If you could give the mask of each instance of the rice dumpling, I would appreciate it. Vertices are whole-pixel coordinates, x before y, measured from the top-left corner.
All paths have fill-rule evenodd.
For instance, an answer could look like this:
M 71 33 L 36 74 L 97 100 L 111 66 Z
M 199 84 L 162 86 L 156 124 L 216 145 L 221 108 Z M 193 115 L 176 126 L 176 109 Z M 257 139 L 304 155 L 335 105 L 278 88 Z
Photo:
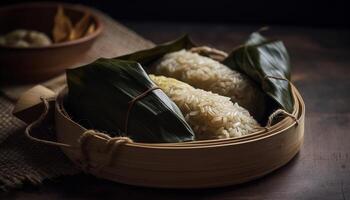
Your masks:
M 174 102 L 170 100 L 162 90 L 154 88 L 157 86 L 150 79 L 138 62 L 112 59 L 102 59 L 102 58 L 90 64 L 80 67 L 67 70 L 68 93 L 67 106 L 75 121 L 81 122 L 85 122 L 86 128 L 93 129 L 106 133 L 112 136 L 125 136 L 129 137 L 136 142 L 158 143 L 169 142 L 181 142 L 193 140 L 194 135 L 192 130 L 185 120 L 181 112 Z M 132 101 L 134 106 L 130 107 Z
M 196 140 L 226 138 L 237 137 L 253 133 L 261 128 L 257 121 L 250 115 L 248 111 L 236 103 L 232 103 L 229 97 L 225 97 L 214 93 L 195 88 L 185 83 L 172 78 L 168 78 L 163 76 L 158 76 L 150 75 L 150 77 L 178 106 L 184 115 L 186 120 L 190 125 L 194 131 Z

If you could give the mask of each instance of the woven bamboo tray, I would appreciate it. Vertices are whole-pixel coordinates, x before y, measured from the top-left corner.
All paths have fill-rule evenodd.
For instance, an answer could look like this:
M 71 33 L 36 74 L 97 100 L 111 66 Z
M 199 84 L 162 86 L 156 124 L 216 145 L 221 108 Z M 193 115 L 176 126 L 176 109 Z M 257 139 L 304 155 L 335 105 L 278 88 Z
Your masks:
M 152 144 L 131 142 L 120 138 L 114 139 L 101 134 L 93 134 L 77 123 L 71 120 L 68 114 L 64 111 L 63 100 L 67 92 L 66 87 L 57 96 L 51 91 L 41 86 L 37 86 L 25 93 L 19 101 L 14 111 L 17 116 L 30 124 L 27 129 L 28 130 L 36 126 L 46 117 L 49 110 L 49 105 L 54 106 L 54 120 L 57 138 L 57 142 L 45 141 L 32 137 L 28 131 L 28 136 L 34 140 L 52 145 L 60 146 L 64 153 L 77 165 L 87 172 L 99 177 L 126 184 L 144 186 L 166 188 L 201 188 L 216 187 L 237 184 L 249 181 L 265 175 L 284 165 L 298 153 L 303 142 L 304 130 L 305 104 L 297 89 L 292 84 L 293 97 L 295 102 L 293 113 L 267 129 L 250 135 L 237 138 L 188 142 L 184 143 L 172 143 Z M 50 105 L 48 102 L 42 103 L 42 99 L 53 99 Z M 33 122 L 33 120 L 40 115 L 39 120 Z

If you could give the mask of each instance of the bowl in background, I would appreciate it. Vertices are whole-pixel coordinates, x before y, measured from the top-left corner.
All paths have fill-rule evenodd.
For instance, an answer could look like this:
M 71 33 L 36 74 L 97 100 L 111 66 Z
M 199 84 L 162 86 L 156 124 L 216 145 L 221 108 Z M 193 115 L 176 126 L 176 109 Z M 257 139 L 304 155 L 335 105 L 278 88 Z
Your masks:
M 46 34 L 52 39 L 52 31 L 54 23 L 54 17 L 60 4 L 63 8 L 66 14 L 72 21 L 74 25 L 86 12 L 90 13 L 91 19 L 95 24 L 95 31 L 87 35 L 75 40 L 57 43 L 48 46 L 38 47 L 29 47 L 25 48 L 5 46 L 0 46 L 0 74 L 1 82 L 10 83 L 37 82 L 53 77 L 63 72 L 65 68 L 69 67 L 78 61 L 89 49 L 95 40 L 100 34 L 102 30 L 102 23 L 90 8 L 80 5 L 61 3 L 37 2 L 35 3 L 27 3 L 8 6 L 0 8 L 0 36 L 17 29 L 24 29 L 40 31 Z

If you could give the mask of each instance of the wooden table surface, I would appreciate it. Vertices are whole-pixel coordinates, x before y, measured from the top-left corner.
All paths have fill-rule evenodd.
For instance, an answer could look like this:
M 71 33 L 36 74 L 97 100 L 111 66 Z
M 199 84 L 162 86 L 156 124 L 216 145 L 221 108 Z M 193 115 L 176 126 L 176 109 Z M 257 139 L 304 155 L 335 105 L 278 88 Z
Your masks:
M 200 190 L 177 190 L 146 188 L 130 186 L 97 179 L 87 175 L 81 175 L 70 177 L 64 177 L 53 180 L 46 181 L 44 185 L 36 187 L 30 186 L 8 193 L 4 197 L 11 199 L 99 199 L 103 198 L 112 199 L 212 199 L 220 200 L 229 199 L 245 199 L 249 200 L 260 199 L 325 199 L 350 199 L 350 68 L 350 30 L 289 27 L 270 27 L 269 36 L 283 40 L 290 53 L 293 68 L 292 73 L 293 81 L 300 91 L 305 101 L 306 107 L 305 141 L 301 152 L 289 163 L 284 167 L 264 177 L 246 184 L 221 188 Z M 183 23 L 175 24 L 168 23 L 134 22 L 126 22 L 125 24 L 146 38 L 157 43 L 173 39 L 184 33 L 189 33 L 197 43 L 208 45 L 227 51 L 244 41 L 249 33 L 259 28 L 259 26 L 247 26 L 207 24 L 187 24 Z

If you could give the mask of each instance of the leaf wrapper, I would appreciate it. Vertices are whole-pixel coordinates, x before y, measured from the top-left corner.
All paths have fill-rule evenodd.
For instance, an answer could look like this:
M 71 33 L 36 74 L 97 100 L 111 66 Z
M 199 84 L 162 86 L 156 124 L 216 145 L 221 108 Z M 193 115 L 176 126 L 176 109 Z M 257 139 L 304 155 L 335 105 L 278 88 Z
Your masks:
M 290 79 L 290 72 L 291 68 L 288 53 L 282 41 L 272 41 L 268 40 L 258 33 L 256 32 L 251 34 L 245 44 L 232 51 L 230 55 L 222 62 L 232 69 L 239 71 L 247 75 L 261 86 L 265 93 L 271 97 L 278 105 L 288 112 L 293 112 L 293 100 L 291 87 L 289 83 Z M 282 80 L 276 78 L 286 79 Z
M 67 70 L 67 79 L 69 90 L 67 107 L 77 122 L 85 121 L 90 122 L 91 128 L 106 132 L 110 135 L 127 136 L 136 142 L 158 143 L 167 142 L 179 142 L 190 141 L 194 139 L 194 135 L 192 130 L 185 120 L 179 108 L 160 90 L 153 90 L 144 97 L 136 101 L 129 115 L 128 132 L 124 134 L 125 120 L 129 102 L 149 89 L 157 86 L 149 79 L 147 74 L 137 62 L 112 59 L 100 59 L 90 64 L 77 68 Z

